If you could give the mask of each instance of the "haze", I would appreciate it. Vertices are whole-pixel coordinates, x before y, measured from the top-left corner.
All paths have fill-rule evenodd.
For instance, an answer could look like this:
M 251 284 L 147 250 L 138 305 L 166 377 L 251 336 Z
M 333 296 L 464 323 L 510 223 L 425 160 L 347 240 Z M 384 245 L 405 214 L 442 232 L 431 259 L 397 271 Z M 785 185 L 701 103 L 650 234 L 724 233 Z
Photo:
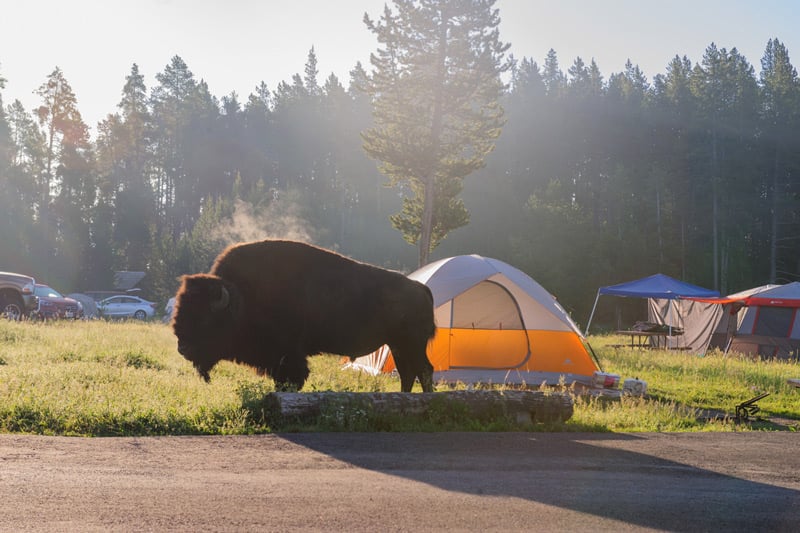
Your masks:
M 321 80 L 334 72 L 346 87 L 351 69 L 359 60 L 366 66 L 378 43 L 362 22 L 364 12 L 379 18 L 384 0 L 348 0 L 343 2 L 300 0 L 289 2 L 245 0 L 142 0 L 137 2 L 89 0 L 36 0 L 3 4 L 0 37 L 0 75 L 8 81 L 2 94 L 5 105 L 19 98 L 29 110 L 40 103 L 34 92 L 58 65 L 75 92 L 84 121 L 94 130 L 96 123 L 115 111 L 125 79 L 135 61 L 144 75 L 149 88 L 174 55 L 180 55 L 198 79 L 204 79 L 217 98 L 236 92 L 244 100 L 262 80 L 272 89 L 303 69 L 310 47 L 315 47 Z M 789 0 L 743 1 L 662 1 L 622 0 L 611 2 L 568 0 L 555 1 L 498 0 L 496 7 L 501 10 L 501 39 L 512 44 L 510 51 L 518 58 L 526 56 L 542 63 L 548 50 L 554 49 L 565 72 L 578 55 L 588 64 L 594 57 L 607 80 L 611 73 L 623 71 L 627 58 L 641 67 L 650 81 L 656 73 L 663 73 L 669 60 L 677 54 L 698 62 L 710 42 L 729 49 L 735 47 L 758 69 L 768 39 L 778 37 L 796 57 L 800 52 L 797 3 Z

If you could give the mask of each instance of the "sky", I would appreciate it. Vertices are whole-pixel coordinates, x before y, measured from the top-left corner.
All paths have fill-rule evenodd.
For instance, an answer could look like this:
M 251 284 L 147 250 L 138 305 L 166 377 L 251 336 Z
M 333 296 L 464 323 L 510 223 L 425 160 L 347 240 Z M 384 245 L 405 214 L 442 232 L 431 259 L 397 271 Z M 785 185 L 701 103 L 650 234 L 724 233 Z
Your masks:
M 0 93 L 6 106 L 18 98 L 29 111 L 41 103 L 34 92 L 58 65 L 76 96 L 80 113 L 94 136 L 97 122 L 116 112 L 125 80 L 135 62 L 149 89 L 157 84 L 155 77 L 178 54 L 197 78 L 205 80 L 212 95 L 221 98 L 235 91 L 242 103 L 262 80 L 272 90 L 296 73 L 302 73 L 312 45 L 317 55 L 320 85 L 332 72 L 347 87 L 350 71 L 359 60 L 369 70 L 369 54 L 377 49 L 378 42 L 362 21 L 364 13 L 378 19 L 389 0 L 17 0 L 0 2 L 0 76 L 8 81 Z M 718 48 L 737 49 L 760 73 L 760 61 L 769 38 L 777 38 L 787 47 L 795 67 L 800 63 L 800 5 L 794 0 L 497 0 L 495 7 L 500 10 L 500 35 L 515 58 L 529 57 L 542 65 L 549 49 L 555 50 L 564 73 L 579 56 L 588 65 L 594 58 L 606 80 L 613 73 L 623 71 L 627 59 L 641 68 L 649 80 L 664 71 L 674 56 L 687 56 L 694 64 L 701 61 L 704 51 L 713 41 Z

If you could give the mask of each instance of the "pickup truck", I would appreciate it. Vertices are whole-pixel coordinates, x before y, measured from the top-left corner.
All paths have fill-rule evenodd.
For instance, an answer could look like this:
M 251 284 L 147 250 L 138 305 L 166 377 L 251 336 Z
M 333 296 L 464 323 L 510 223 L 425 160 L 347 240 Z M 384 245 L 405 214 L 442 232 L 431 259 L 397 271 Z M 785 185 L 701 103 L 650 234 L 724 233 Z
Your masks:
M 38 298 L 34 295 L 35 281 L 32 277 L 20 274 L 5 272 L 0 272 L 0 315 L 9 319 L 16 320 L 29 316 L 31 312 L 36 311 L 38 304 Z

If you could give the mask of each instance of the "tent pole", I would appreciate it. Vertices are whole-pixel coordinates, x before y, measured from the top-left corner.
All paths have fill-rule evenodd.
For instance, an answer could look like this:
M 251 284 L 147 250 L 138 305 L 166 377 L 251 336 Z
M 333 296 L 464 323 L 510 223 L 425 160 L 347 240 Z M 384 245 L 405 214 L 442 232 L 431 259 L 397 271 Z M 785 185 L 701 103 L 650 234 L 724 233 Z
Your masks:
M 603 372 L 602 364 L 594 351 L 591 345 L 587 340 L 586 342 L 586 346 L 588 347 L 590 352 L 600 371 Z
M 591 313 L 584 332 L 584 337 L 588 336 L 588 330 L 594 315 L 599 298 L 600 295 L 600 291 L 598 290 L 597 294 Z

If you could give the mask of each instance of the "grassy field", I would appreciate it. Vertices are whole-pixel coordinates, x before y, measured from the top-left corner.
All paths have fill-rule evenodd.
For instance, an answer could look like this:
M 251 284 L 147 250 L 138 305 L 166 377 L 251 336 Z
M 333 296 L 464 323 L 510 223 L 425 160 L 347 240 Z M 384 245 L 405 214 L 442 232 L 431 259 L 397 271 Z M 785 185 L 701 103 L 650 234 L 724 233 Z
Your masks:
M 0 431 L 56 435 L 92 435 L 244 434 L 283 431 L 466 430 L 495 431 L 528 429 L 554 431 L 711 431 L 794 430 L 800 427 L 800 391 L 787 385 L 787 378 L 800 378 L 800 364 L 756 361 L 716 353 L 701 357 L 686 353 L 613 348 L 621 340 L 613 337 L 594 337 L 590 339 L 605 371 L 642 379 L 648 382 L 648 397 L 598 398 L 566 389 L 575 395 L 575 413 L 567 423 L 523 427 L 510 420 L 477 421 L 467 413 L 436 410 L 419 419 L 374 419 L 359 413 L 326 412 L 311 426 L 275 426 L 262 408 L 264 395 L 273 390 L 272 380 L 260 378 L 245 367 L 223 362 L 214 369 L 211 384 L 204 383 L 175 349 L 175 340 L 169 327 L 156 323 L 114 322 L 71 322 L 19 323 L 0 321 Z M 338 356 L 319 356 L 311 359 L 311 376 L 305 391 L 399 391 L 399 380 L 389 376 L 374 377 L 340 368 Z M 758 418 L 744 425 L 731 420 L 737 404 L 763 392 L 771 394 L 760 401 Z

